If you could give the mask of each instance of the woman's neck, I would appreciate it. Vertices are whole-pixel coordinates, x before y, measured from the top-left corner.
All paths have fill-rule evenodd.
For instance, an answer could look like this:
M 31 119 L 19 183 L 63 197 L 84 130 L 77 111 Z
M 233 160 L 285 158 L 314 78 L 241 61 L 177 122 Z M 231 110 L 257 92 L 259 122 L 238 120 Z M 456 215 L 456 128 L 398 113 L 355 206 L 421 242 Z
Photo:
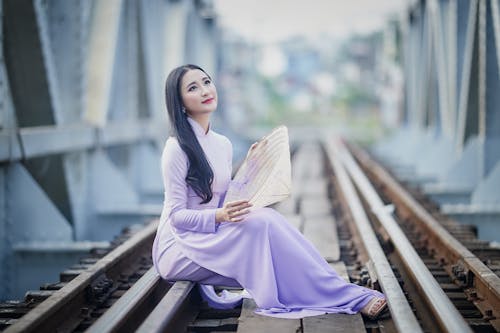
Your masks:
M 189 115 L 189 117 L 190 117 L 198 123 L 199 123 L 204 130 L 205 135 L 208 132 L 210 120 L 210 114 L 202 114 L 200 115 L 195 115 L 197 116 Z

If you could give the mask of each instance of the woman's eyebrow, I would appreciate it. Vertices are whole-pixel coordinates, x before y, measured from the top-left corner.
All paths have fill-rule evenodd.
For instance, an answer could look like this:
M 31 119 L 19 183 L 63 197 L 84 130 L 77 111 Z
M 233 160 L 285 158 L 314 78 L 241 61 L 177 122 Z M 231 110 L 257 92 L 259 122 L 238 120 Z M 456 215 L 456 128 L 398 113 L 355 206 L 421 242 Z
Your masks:
M 190 82 L 190 83 L 186 85 L 186 88 L 190 87 L 191 85 L 196 84 L 196 81 L 194 81 Z M 206 77 L 201 78 L 201 81 L 203 81 L 207 79 L 211 80 L 210 79 L 208 76 L 204 76 Z

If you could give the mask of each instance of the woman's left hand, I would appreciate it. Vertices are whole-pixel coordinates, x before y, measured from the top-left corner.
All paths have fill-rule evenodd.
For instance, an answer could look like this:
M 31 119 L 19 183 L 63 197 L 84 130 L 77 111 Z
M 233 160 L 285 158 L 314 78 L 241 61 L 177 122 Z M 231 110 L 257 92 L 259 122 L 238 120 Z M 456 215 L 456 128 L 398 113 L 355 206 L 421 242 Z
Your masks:
M 225 221 L 230 222 L 239 222 L 243 220 L 245 216 L 250 212 L 249 208 L 253 205 L 247 200 L 236 200 L 238 201 L 227 202 L 223 207 L 216 209 L 216 222 L 221 222 Z

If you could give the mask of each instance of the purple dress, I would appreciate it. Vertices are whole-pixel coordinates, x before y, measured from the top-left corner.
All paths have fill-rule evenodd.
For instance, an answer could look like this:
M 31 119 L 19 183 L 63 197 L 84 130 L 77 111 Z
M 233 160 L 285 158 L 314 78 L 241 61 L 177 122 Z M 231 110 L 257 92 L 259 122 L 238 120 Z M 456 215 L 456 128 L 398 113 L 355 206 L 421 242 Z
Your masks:
M 196 121 L 187 117 L 214 172 L 213 199 L 208 204 L 200 204 L 201 200 L 185 182 L 188 168 L 188 159 L 175 138 L 171 137 L 167 140 L 162 156 L 161 165 L 165 191 L 164 205 L 152 251 L 154 265 L 161 276 L 168 280 L 190 280 L 205 284 L 243 287 L 251 295 L 258 307 L 256 313 L 281 318 L 298 318 L 326 313 L 357 313 L 375 296 L 384 297 L 380 292 L 345 282 L 330 266 L 309 241 L 280 214 L 272 208 L 257 208 L 252 210 L 241 223 L 215 222 L 215 210 L 221 206 L 231 178 L 232 158 L 232 145 L 228 139 L 210 129 L 207 134 Z

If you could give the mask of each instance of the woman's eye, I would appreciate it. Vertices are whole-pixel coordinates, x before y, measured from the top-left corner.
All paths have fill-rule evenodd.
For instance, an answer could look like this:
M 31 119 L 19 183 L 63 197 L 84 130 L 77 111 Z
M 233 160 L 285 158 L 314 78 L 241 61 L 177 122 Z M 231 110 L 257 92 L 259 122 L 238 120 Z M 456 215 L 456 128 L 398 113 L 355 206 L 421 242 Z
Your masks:
M 208 80 L 208 79 L 204 81 L 204 84 L 207 85 L 211 84 L 211 80 Z
M 194 91 L 196 88 L 196 86 L 192 86 L 188 88 L 188 91 Z

